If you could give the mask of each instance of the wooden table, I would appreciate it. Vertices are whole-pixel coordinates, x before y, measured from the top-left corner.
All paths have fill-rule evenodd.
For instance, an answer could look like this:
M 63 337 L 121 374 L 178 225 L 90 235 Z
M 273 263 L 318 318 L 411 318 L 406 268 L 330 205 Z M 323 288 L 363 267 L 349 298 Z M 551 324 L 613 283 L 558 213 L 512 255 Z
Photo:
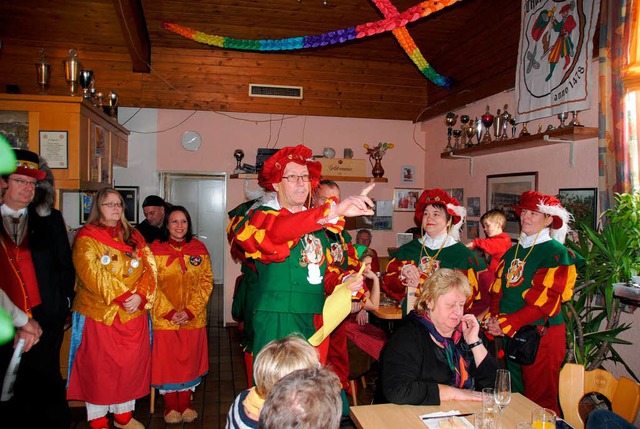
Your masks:
M 406 429 L 424 429 L 427 427 L 418 416 L 439 411 L 458 410 L 462 413 L 477 412 L 482 410 L 482 401 L 446 401 L 437 406 L 421 406 L 385 404 L 350 407 L 350 414 L 353 421 L 359 429 L 401 428 Z M 503 420 L 503 429 L 514 429 L 519 422 L 530 421 L 532 411 L 538 405 L 519 394 L 514 392 L 510 404 L 504 409 Z M 474 423 L 474 416 L 469 416 L 467 421 Z
M 379 306 L 377 310 L 371 312 L 376 316 L 381 319 L 388 320 L 398 320 L 402 319 L 402 309 L 397 307 L 398 306 L 394 304 L 390 304 L 392 305 Z

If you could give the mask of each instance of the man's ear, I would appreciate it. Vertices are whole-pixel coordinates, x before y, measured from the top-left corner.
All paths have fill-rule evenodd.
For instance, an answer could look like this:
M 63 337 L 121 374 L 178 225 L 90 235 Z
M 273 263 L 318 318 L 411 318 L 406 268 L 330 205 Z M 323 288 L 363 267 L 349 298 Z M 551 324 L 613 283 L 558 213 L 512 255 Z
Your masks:
M 549 215 L 546 215 L 545 220 L 545 227 L 549 227 L 552 223 L 553 221 L 553 217 Z

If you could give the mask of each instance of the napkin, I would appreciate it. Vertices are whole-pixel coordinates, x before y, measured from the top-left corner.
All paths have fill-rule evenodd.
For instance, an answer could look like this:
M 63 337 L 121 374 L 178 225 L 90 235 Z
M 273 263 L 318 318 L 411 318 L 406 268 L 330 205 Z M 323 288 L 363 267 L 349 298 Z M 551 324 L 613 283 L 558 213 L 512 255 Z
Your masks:
M 464 414 L 458 410 L 452 410 L 450 411 L 443 412 L 441 411 L 422 415 L 419 417 L 441 417 L 446 418 L 446 417 L 460 414 Z M 440 429 L 439 423 L 443 419 L 434 418 L 426 420 L 422 420 L 426 427 L 432 429 Z M 466 424 L 468 429 L 472 429 L 475 427 L 464 417 L 459 418 Z

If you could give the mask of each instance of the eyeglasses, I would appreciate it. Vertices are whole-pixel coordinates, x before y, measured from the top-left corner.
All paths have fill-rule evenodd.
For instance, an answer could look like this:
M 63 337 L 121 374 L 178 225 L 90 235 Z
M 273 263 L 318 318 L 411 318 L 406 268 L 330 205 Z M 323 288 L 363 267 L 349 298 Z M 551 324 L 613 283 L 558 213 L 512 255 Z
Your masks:
M 106 202 L 108 203 L 103 203 L 100 205 L 105 206 L 106 206 L 110 208 L 115 208 L 113 207 L 122 208 L 123 206 L 124 205 L 120 202 Z
M 309 174 L 301 175 L 296 175 L 292 174 L 287 176 L 283 176 L 283 180 L 284 179 L 291 183 L 296 183 L 300 180 L 302 180 L 302 182 L 310 182 L 311 178 Z
M 38 184 L 38 182 L 36 181 L 29 181 L 21 179 L 11 178 L 9 178 L 9 180 L 13 180 L 15 182 L 19 185 L 25 187 L 27 186 L 35 188 Z

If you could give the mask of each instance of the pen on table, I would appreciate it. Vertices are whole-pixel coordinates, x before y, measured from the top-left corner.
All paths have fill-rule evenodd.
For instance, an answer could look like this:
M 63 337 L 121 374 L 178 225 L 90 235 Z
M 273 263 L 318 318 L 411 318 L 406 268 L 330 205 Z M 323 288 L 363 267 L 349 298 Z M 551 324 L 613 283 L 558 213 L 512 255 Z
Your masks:
M 438 416 L 422 416 L 421 419 L 424 420 L 432 419 L 436 419 L 441 418 L 439 419 L 454 417 L 462 417 L 471 416 L 475 414 L 476 413 L 464 413 L 462 414 L 440 415 Z

